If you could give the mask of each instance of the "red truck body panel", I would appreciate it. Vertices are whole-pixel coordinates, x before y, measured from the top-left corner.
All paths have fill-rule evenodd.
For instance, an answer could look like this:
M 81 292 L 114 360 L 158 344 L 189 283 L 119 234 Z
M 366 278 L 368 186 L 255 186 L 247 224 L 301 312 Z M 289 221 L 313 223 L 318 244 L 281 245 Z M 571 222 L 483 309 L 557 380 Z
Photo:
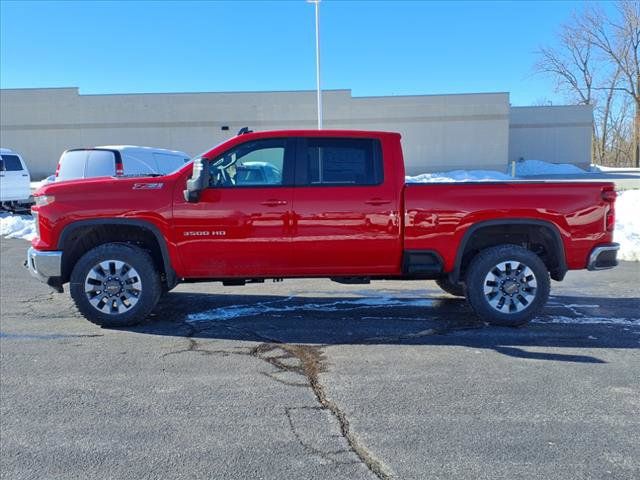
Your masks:
M 445 271 L 452 271 L 463 237 L 470 227 L 485 222 L 520 220 L 543 221 L 556 228 L 562 239 L 568 269 L 582 269 L 586 267 L 588 255 L 596 244 L 612 242 L 614 232 L 606 232 L 605 219 L 611 205 L 602 198 L 603 189 L 612 187 L 607 183 L 508 183 L 495 183 L 483 183 L 408 185 L 405 190 L 405 249 L 432 249 L 440 253 L 444 261 Z
M 190 165 L 168 176 L 136 178 L 100 178 L 57 183 L 44 186 L 35 194 L 55 196 L 55 202 L 32 209 L 39 214 L 40 235 L 32 242 L 36 250 L 59 250 L 64 229 L 78 222 L 108 222 L 115 219 L 140 221 L 152 227 L 165 243 L 171 265 L 179 278 L 235 278 L 326 276 L 362 276 L 401 277 L 403 253 L 408 250 L 432 250 L 442 258 L 445 272 L 453 271 L 466 231 L 482 222 L 505 220 L 530 220 L 548 222 L 561 236 L 568 269 L 585 269 L 589 252 L 597 245 L 612 242 L 613 232 L 606 229 L 607 215 L 613 213 L 613 202 L 604 200 L 602 191 L 614 189 L 611 183 L 518 182 L 405 185 L 403 160 L 399 134 L 382 132 L 294 130 L 254 133 L 237 136 L 205 153 L 202 157 L 210 159 L 243 142 L 267 138 L 324 137 L 372 138 L 380 141 L 383 156 L 384 180 L 378 185 L 338 186 L 265 186 L 231 189 L 206 188 L 196 204 L 184 200 L 183 191 L 192 169 Z

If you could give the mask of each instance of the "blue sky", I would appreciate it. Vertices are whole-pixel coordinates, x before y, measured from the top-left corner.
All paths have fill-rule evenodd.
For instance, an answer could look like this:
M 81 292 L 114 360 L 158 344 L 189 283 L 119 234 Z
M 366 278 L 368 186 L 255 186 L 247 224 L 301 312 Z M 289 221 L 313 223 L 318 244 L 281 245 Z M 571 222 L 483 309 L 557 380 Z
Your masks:
M 146 92 L 293 90 L 315 89 L 315 47 L 313 6 L 302 0 L 278 1 L 174 2 L 169 1 L 119 2 L 0 1 L 0 87 L 9 88 L 78 86 L 83 94 Z M 321 2 L 322 87 L 326 89 L 352 89 L 354 96 L 487 92 L 509 91 L 513 105 L 530 105 L 544 99 L 564 104 L 549 78 L 533 74 L 534 52 L 540 45 L 553 45 L 558 27 L 584 6 L 582 2 L 510 2 L 326 1 Z

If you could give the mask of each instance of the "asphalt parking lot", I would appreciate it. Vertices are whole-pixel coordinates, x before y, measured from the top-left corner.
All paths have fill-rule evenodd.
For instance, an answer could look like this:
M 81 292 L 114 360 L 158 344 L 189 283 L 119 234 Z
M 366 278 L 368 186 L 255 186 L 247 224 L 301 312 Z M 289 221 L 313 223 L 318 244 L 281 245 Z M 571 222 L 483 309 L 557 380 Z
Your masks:
M 506 329 L 476 324 L 464 302 L 441 292 L 433 282 L 381 282 L 367 286 L 344 286 L 325 280 L 303 280 L 233 288 L 214 284 L 181 285 L 162 300 L 148 324 L 121 330 L 100 329 L 78 316 L 67 293 L 59 295 L 30 278 L 22 263 L 27 242 L 1 239 L 0 410 L 0 476 L 9 479 L 103 478 L 426 479 L 527 479 L 640 478 L 640 264 L 624 262 L 617 269 L 601 272 L 570 272 L 563 283 L 552 283 L 552 297 L 542 316 L 524 329 Z

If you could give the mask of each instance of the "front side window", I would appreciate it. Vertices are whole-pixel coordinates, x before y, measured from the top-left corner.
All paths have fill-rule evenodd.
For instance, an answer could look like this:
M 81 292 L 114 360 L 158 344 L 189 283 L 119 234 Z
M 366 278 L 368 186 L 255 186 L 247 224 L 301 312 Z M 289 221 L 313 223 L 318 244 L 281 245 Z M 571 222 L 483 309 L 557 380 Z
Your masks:
M 210 162 L 210 187 L 270 186 L 283 185 L 283 172 L 286 144 L 285 140 L 276 139 L 250 142 L 238 146 L 218 157 Z
M 379 141 L 370 139 L 323 138 L 307 138 L 306 149 L 301 167 L 307 171 L 303 174 L 302 183 L 308 185 L 375 185 L 382 182 L 382 165 Z

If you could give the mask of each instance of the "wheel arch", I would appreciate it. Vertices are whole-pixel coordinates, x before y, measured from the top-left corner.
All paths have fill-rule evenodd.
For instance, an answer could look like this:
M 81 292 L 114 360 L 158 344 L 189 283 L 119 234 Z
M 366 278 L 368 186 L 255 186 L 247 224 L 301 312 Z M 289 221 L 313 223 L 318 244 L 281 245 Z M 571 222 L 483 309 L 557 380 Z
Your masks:
M 519 218 L 509 219 L 483 221 L 472 225 L 467 229 L 463 236 L 456 254 L 454 268 L 449 274 L 449 280 L 455 283 L 464 277 L 466 266 L 479 250 L 502 244 L 512 244 L 521 245 L 523 239 L 529 240 L 533 239 L 535 243 L 529 243 L 526 248 L 541 256 L 553 279 L 559 281 L 563 279 L 568 269 L 563 241 L 558 227 L 551 222 L 537 219 Z M 542 252 L 535 251 L 534 246 L 546 249 Z
M 73 267 L 79 258 L 90 249 L 106 243 L 119 242 L 138 244 L 149 250 L 156 265 L 163 275 L 163 280 L 169 289 L 173 288 L 177 283 L 177 276 L 172 266 L 166 241 L 159 228 L 150 221 L 135 219 L 112 218 L 110 219 L 100 219 L 80 220 L 65 226 L 58 239 L 58 249 L 63 252 L 62 265 L 62 284 L 68 281 Z

